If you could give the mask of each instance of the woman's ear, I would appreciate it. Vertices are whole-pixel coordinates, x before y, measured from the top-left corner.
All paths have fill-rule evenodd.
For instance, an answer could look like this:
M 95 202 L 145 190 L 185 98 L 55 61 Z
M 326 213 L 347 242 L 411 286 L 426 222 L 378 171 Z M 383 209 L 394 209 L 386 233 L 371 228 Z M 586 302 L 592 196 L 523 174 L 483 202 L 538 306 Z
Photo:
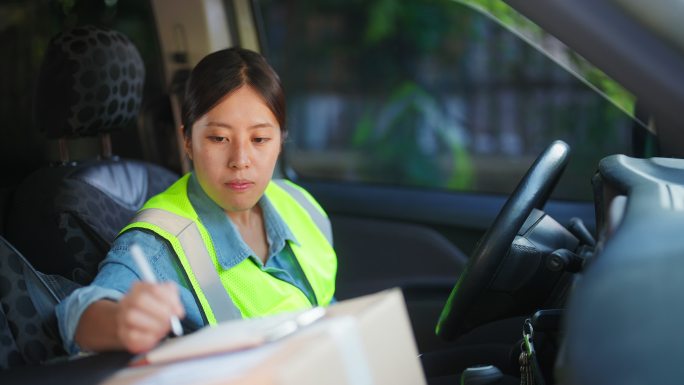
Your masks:
M 192 153 L 192 146 L 191 135 L 187 135 L 185 134 L 185 130 L 183 125 L 182 124 L 179 128 L 179 134 L 181 138 L 183 138 L 185 152 L 190 160 L 194 159 L 193 158 Z

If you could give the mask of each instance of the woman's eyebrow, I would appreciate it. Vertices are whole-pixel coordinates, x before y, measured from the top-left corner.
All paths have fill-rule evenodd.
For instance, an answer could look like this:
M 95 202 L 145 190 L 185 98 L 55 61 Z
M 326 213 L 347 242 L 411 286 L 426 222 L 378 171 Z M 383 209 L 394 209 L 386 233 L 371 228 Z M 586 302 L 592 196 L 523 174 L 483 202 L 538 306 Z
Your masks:
M 232 129 L 234 127 L 233 126 L 227 123 L 219 122 L 215 121 L 211 121 L 206 124 L 206 126 L 214 126 Z M 253 125 L 248 127 L 248 129 L 265 128 L 276 128 L 276 126 L 270 123 L 265 122 L 267 123 L 257 123 Z

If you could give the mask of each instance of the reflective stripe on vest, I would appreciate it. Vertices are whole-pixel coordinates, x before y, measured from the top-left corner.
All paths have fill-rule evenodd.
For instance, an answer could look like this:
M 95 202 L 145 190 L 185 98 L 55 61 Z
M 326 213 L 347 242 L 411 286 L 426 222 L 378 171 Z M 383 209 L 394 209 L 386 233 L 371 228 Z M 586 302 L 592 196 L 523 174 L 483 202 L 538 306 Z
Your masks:
M 311 218 L 319 229 L 324 235 L 332 247 L 333 243 L 333 238 L 330 220 L 328 219 L 318 207 L 315 207 L 311 200 L 307 197 L 301 189 L 283 179 L 273 180 L 274 184 L 275 183 L 289 193 L 309 214 Z
M 213 312 L 217 322 L 243 318 L 241 314 L 226 291 L 221 282 L 218 274 L 207 251 L 196 223 L 189 219 L 161 209 L 150 208 L 140 211 L 133 220 L 133 222 L 146 222 L 157 226 L 178 238 L 187 260 L 207 301 Z

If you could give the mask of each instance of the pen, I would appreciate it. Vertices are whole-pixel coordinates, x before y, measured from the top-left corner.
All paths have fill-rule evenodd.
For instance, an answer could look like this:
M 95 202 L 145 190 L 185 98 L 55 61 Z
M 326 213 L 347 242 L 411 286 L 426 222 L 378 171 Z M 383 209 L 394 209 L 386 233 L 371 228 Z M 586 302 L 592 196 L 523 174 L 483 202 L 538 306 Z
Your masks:
M 140 270 L 142 275 L 143 281 L 150 283 L 156 283 L 157 281 L 152 269 L 144 255 L 141 249 L 137 244 L 133 244 L 130 249 L 134 260 Z M 170 318 L 171 327 L 174 335 L 179 336 L 183 335 L 183 331 L 179 320 L 177 316 L 173 315 Z

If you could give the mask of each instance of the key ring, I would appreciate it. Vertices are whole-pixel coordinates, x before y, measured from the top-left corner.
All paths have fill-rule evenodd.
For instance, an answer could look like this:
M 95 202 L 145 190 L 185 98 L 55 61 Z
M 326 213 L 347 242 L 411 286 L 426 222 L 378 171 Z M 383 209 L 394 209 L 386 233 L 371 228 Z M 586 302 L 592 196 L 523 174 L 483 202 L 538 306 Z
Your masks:
M 530 339 L 532 339 L 534 335 L 534 329 L 532 325 L 531 321 L 529 318 L 525 320 L 523 328 L 523 337 L 527 337 L 526 336 Z

